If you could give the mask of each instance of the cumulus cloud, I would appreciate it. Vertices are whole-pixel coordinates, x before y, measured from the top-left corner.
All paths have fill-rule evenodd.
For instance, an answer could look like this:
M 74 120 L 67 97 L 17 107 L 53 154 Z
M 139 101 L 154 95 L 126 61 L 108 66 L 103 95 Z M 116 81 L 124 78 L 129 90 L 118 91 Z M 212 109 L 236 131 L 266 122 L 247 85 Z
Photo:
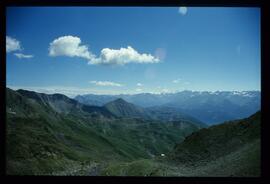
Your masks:
M 109 81 L 91 81 L 89 82 L 98 86 L 109 86 L 118 87 L 122 87 L 123 85 L 122 84 Z
M 89 60 L 95 57 L 88 49 L 89 48 L 85 45 L 81 45 L 81 40 L 79 37 L 73 36 L 63 36 L 54 40 L 50 43 L 49 50 L 49 55 L 52 56 L 62 56 L 75 57 L 79 57 L 84 58 Z
M 135 84 L 138 86 L 144 86 L 140 83 Z
M 20 59 L 26 58 L 27 59 L 33 58 L 35 56 L 31 55 L 27 55 L 20 53 L 14 53 L 14 55 Z
M 182 79 L 179 78 L 172 81 L 174 83 L 179 83 Z
M 14 38 L 7 36 L 6 37 L 6 52 L 9 52 L 18 51 L 22 50 L 21 46 L 20 41 L 19 41 Z
M 102 49 L 101 52 L 100 57 L 98 58 L 90 59 L 89 65 L 90 64 L 94 64 L 113 65 L 124 65 L 130 63 L 158 63 L 160 60 L 150 54 L 144 54 L 146 53 L 141 54 L 139 53 L 134 49 L 130 46 L 126 47 L 128 48 L 113 49 L 107 48 Z
M 160 62 L 160 58 L 144 53 L 140 53 L 130 46 L 126 48 L 115 49 L 107 48 L 103 48 L 100 53 L 100 57 L 97 57 L 89 51 L 88 46 L 81 44 L 81 38 L 74 36 L 63 36 L 54 40 L 50 43 L 49 50 L 49 56 L 62 56 L 75 57 L 79 57 L 89 60 L 88 64 L 105 65 L 124 65 L 130 63 L 156 63 Z
M 179 7 L 179 8 L 178 12 L 182 15 L 186 15 L 187 11 L 187 7 Z

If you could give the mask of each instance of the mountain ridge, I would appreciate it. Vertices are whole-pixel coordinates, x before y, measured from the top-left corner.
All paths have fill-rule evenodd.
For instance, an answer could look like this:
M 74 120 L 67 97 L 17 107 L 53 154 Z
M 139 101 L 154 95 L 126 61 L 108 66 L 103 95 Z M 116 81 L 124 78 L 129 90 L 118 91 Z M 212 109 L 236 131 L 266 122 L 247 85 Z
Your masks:
M 102 107 L 104 107 L 113 114 L 118 117 L 135 118 L 139 118 L 149 120 L 156 120 L 165 122 L 180 121 L 190 122 L 195 124 L 200 127 L 204 127 L 208 126 L 204 123 L 193 117 L 186 114 L 180 112 L 176 109 L 171 107 L 153 107 L 143 108 L 135 105 L 131 103 L 127 102 L 121 98 L 117 99 L 109 102 Z
M 103 116 L 108 117 L 113 117 L 113 114 L 112 114 L 106 109 L 102 107 L 91 106 L 82 104 L 77 101 L 66 96 L 62 94 L 57 93 L 55 94 L 51 94 L 39 93 L 31 91 L 19 89 L 16 92 L 28 98 L 36 100 L 39 103 L 49 107 L 56 111 L 56 112 L 61 113 L 67 114 L 73 111 L 87 112 L 89 113 L 98 112 L 102 114 Z
M 94 109 L 87 109 L 90 111 L 84 111 L 82 107 L 91 108 L 91 106 L 86 106 L 78 104 L 69 107 L 64 99 L 63 103 L 66 107 L 57 112 L 53 103 L 59 104 L 59 100 L 67 98 L 65 97 L 56 95 L 56 101 L 52 101 L 51 96 L 47 96 L 31 93 L 25 96 L 21 94 L 26 92 L 12 90 L 7 88 L 6 93 L 7 137 L 6 141 L 7 153 L 7 173 L 13 175 L 49 175 L 60 172 L 66 174 L 70 172 L 78 172 L 78 168 L 85 168 L 79 171 L 86 175 L 89 173 L 86 169 L 94 164 L 99 163 L 100 167 L 105 167 L 108 163 L 103 161 L 118 162 L 125 162 L 135 160 L 139 158 L 145 159 L 153 157 L 162 153 L 171 150 L 175 143 L 180 141 L 192 132 L 201 128 L 190 122 L 179 121 L 166 123 L 158 121 L 135 118 L 118 118 L 114 116 L 101 116 L 101 112 Z
M 127 163 L 121 163 L 110 165 L 103 171 L 104 175 L 123 176 L 164 176 L 197 177 L 260 177 L 261 173 L 261 150 L 260 137 L 261 121 L 260 110 L 258 112 L 246 118 L 227 122 L 201 129 L 192 133 L 185 137 L 184 141 L 177 143 L 171 151 L 167 153 L 151 159 L 142 159 Z
M 117 116 L 118 117 L 125 117 L 142 118 L 146 119 L 148 118 L 147 114 L 144 113 L 142 108 L 138 107 L 131 103 L 126 102 L 126 101 L 121 98 L 117 98 L 116 100 L 107 103 L 102 107 L 104 107 L 113 114 Z
M 220 176 L 260 176 L 261 164 L 261 112 L 259 111 L 254 114 L 246 118 L 233 121 L 225 122 L 219 125 L 214 125 L 210 127 L 199 130 L 186 137 L 184 141 L 176 145 L 175 149 L 168 155 L 167 159 L 171 162 L 175 163 L 178 165 L 185 165 L 194 168 L 194 175 L 203 175 L 209 176 L 213 175 Z
M 197 119 L 210 125 L 224 122 L 225 121 L 236 119 L 243 118 L 252 114 L 259 110 L 260 110 L 261 100 L 261 95 L 260 91 L 220 91 L 212 92 L 202 91 L 204 92 L 196 91 L 190 91 L 186 90 L 181 92 L 164 94 L 157 94 L 145 93 L 130 95 L 81 95 L 74 98 L 80 102 L 85 104 L 89 104 L 94 103 L 98 105 L 103 105 L 118 98 L 121 98 L 128 102 L 141 107 L 145 108 L 158 106 L 171 107 L 178 109 L 178 111 L 194 117 Z

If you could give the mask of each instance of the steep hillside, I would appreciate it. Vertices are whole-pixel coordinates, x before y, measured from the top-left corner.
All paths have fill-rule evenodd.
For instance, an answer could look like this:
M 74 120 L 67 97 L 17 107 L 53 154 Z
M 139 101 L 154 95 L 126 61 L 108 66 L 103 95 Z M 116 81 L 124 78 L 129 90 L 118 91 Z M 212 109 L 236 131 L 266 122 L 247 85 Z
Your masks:
M 184 137 L 199 129 L 199 127 L 189 122 L 172 122 L 167 124 L 163 122 L 146 120 L 135 118 L 116 118 L 113 116 L 106 116 L 103 111 L 98 111 L 99 107 L 94 107 L 84 106 L 69 99 L 63 96 L 56 95 L 49 95 L 24 91 L 14 91 L 7 88 L 7 97 L 6 101 L 7 113 L 7 136 L 6 140 L 7 170 L 7 174 L 17 174 L 21 175 L 28 174 L 50 174 L 63 175 L 70 174 L 99 175 L 100 172 L 90 172 L 91 168 L 96 166 L 105 167 L 109 164 L 113 163 L 134 161 L 138 159 L 146 159 L 152 158 L 162 153 L 170 151 L 178 141 L 184 140 Z M 61 103 L 60 107 L 56 106 Z
M 178 144 L 174 151 L 168 156 L 170 160 L 179 164 L 198 166 L 201 168 L 193 172 L 198 172 L 202 174 L 225 175 L 234 175 L 243 176 L 247 175 L 256 176 L 260 176 L 260 140 L 261 116 L 259 111 L 257 113 L 245 119 L 229 122 L 207 128 L 193 133 L 187 137 L 185 139 L 182 143 Z M 210 172 L 215 170 L 215 174 Z
M 58 113 L 65 114 L 65 115 L 73 113 L 80 115 L 92 114 L 94 116 L 95 114 L 99 114 L 103 116 L 108 118 L 113 117 L 113 113 L 112 115 L 106 108 L 94 106 L 90 106 L 84 105 L 80 103 L 73 99 L 71 99 L 64 95 L 60 94 L 54 94 L 50 95 L 41 93 L 37 93 L 32 91 L 22 90 L 21 89 L 16 91 L 19 94 L 27 98 L 34 103 L 37 103 L 46 109 L 49 109 L 54 111 Z M 10 89 L 7 91 L 10 92 Z
M 110 175 L 123 176 L 187 176 L 196 177 L 200 176 L 213 177 L 227 177 L 231 176 L 242 177 L 256 177 L 260 176 L 261 155 L 260 136 L 260 112 L 258 112 L 251 117 L 240 120 L 225 123 L 196 131 L 185 138 L 185 140 L 175 146 L 172 151 L 167 152 L 163 156 L 159 156 L 152 159 L 140 159 L 130 162 L 123 162 L 111 164 L 103 170 L 102 174 L 106 176 Z

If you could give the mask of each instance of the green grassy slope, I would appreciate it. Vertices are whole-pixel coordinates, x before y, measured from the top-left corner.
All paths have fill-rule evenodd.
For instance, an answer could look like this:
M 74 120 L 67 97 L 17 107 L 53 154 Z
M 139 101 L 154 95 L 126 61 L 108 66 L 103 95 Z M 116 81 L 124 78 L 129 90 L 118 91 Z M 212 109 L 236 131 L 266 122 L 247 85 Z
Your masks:
M 184 141 L 177 145 L 172 152 L 163 157 L 159 156 L 152 159 L 142 159 L 126 163 L 116 163 L 108 166 L 102 173 L 103 175 L 138 176 L 191 176 L 224 177 L 232 176 L 241 177 L 256 177 L 260 176 L 260 158 L 261 153 L 260 146 L 260 112 L 259 112 L 248 118 L 236 121 L 226 123 L 199 130 L 186 137 Z
M 89 174 L 88 170 L 94 165 L 98 164 L 105 168 L 109 163 L 130 162 L 140 159 L 148 159 L 169 151 L 173 148 L 174 144 L 192 132 L 200 129 L 195 125 L 188 122 L 172 122 L 168 123 L 130 118 L 116 118 L 106 117 L 96 111 L 94 116 L 88 108 L 86 112 L 81 108 L 78 110 L 73 107 L 66 113 L 56 112 L 52 105 L 45 105 L 48 103 L 41 103 L 36 99 L 27 97 L 13 90 L 7 89 L 7 135 L 6 140 L 7 170 L 7 174 L 18 174 L 22 175 L 29 174 L 59 174 Z M 71 107 L 69 103 L 65 100 L 67 107 Z M 49 103 L 54 103 L 50 99 Z
M 260 176 L 260 140 L 261 116 L 260 112 L 258 112 L 248 118 L 240 120 L 228 122 L 195 132 L 190 135 L 181 143 L 177 147 L 169 156 L 169 160 L 178 165 L 183 165 L 191 167 L 192 171 L 187 175 L 196 176 L 196 175 L 203 176 Z
M 185 141 L 178 145 L 171 157 L 179 162 L 183 161 L 184 163 L 204 160 L 211 160 L 230 153 L 236 150 L 244 145 L 249 143 L 255 140 L 260 138 L 260 112 L 259 112 L 248 118 L 231 122 L 226 122 L 222 124 L 203 129 L 188 136 Z
M 61 96 L 49 96 L 37 94 L 33 92 L 27 94 L 7 89 L 7 129 L 6 146 L 7 174 L 26 175 L 64 175 L 145 176 L 260 176 L 260 111 L 248 118 L 200 129 L 197 123 L 193 123 L 187 120 L 163 122 L 156 120 L 123 117 L 118 119 L 108 111 L 94 106 L 85 106 Z

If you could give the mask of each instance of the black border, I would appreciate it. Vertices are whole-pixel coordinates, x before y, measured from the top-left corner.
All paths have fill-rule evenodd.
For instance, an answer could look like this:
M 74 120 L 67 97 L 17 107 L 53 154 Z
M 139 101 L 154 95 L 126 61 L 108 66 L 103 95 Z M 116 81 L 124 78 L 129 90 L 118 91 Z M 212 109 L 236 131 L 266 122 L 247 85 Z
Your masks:
M 224 6 L 237 6 L 252 7 L 256 6 L 258 7 L 262 5 L 262 1 L 258 0 L 215 0 L 217 1 L 211 0 L 162 0 L 107 0 L 4 0 L 8 6 L 181 6 Z
M 270 82 L 266 83 L 269 78 L 270 61 L 269 54 L 270 50 L 267 44 L 270 43 L 269 36 L 269 15 L 270 10 L 269 9 L 266 2 L 253 0 L 221 0 L 217 1 L 205 0 L 138 0 L 0 0 L 0 22 L 2 25 L 0 26 L 1 54 L 0 70 L 1 83 L 0 100 L 1 98 L 0 115 L 0 129 L 2 132 L 1 145 L 3 149 L 1 149 L 1 175 L 10 182 L 20 182 L 24 181 L 43 182 L 55 181 L 56 182 L 64 182 L 90 181 L 96 183 L 130 183 L 128 182 L 140 183 L 206 183 L 267 183 L 269 172 L 269 159 L 270 155 L 267 148 L 268 141 L 267 136 L 269 136 L 268 130 L 268 112 L 270 108 L 269 104 L 270 100 L 269 96 L 270 94 Z M 177 6 L 191 6 L 214 7 L 218 6 L 225 7 L 261 7 L 261 95 L 262 109 L 261 107 L 262 127 L 262 168 L 261 177 L 255 178 L 243 177 L 98 177 L 92 177 L 82 176 L 76 177 L 40 176 L 36 177 L 30 176 L 6 176 L 5 171 L 5 121 L 5 106 L 6 72 L 6 54 L 5 47 L 6 25 L 6 6 L 87 6 L 142 6 L 146 7 L 157 6 Z

